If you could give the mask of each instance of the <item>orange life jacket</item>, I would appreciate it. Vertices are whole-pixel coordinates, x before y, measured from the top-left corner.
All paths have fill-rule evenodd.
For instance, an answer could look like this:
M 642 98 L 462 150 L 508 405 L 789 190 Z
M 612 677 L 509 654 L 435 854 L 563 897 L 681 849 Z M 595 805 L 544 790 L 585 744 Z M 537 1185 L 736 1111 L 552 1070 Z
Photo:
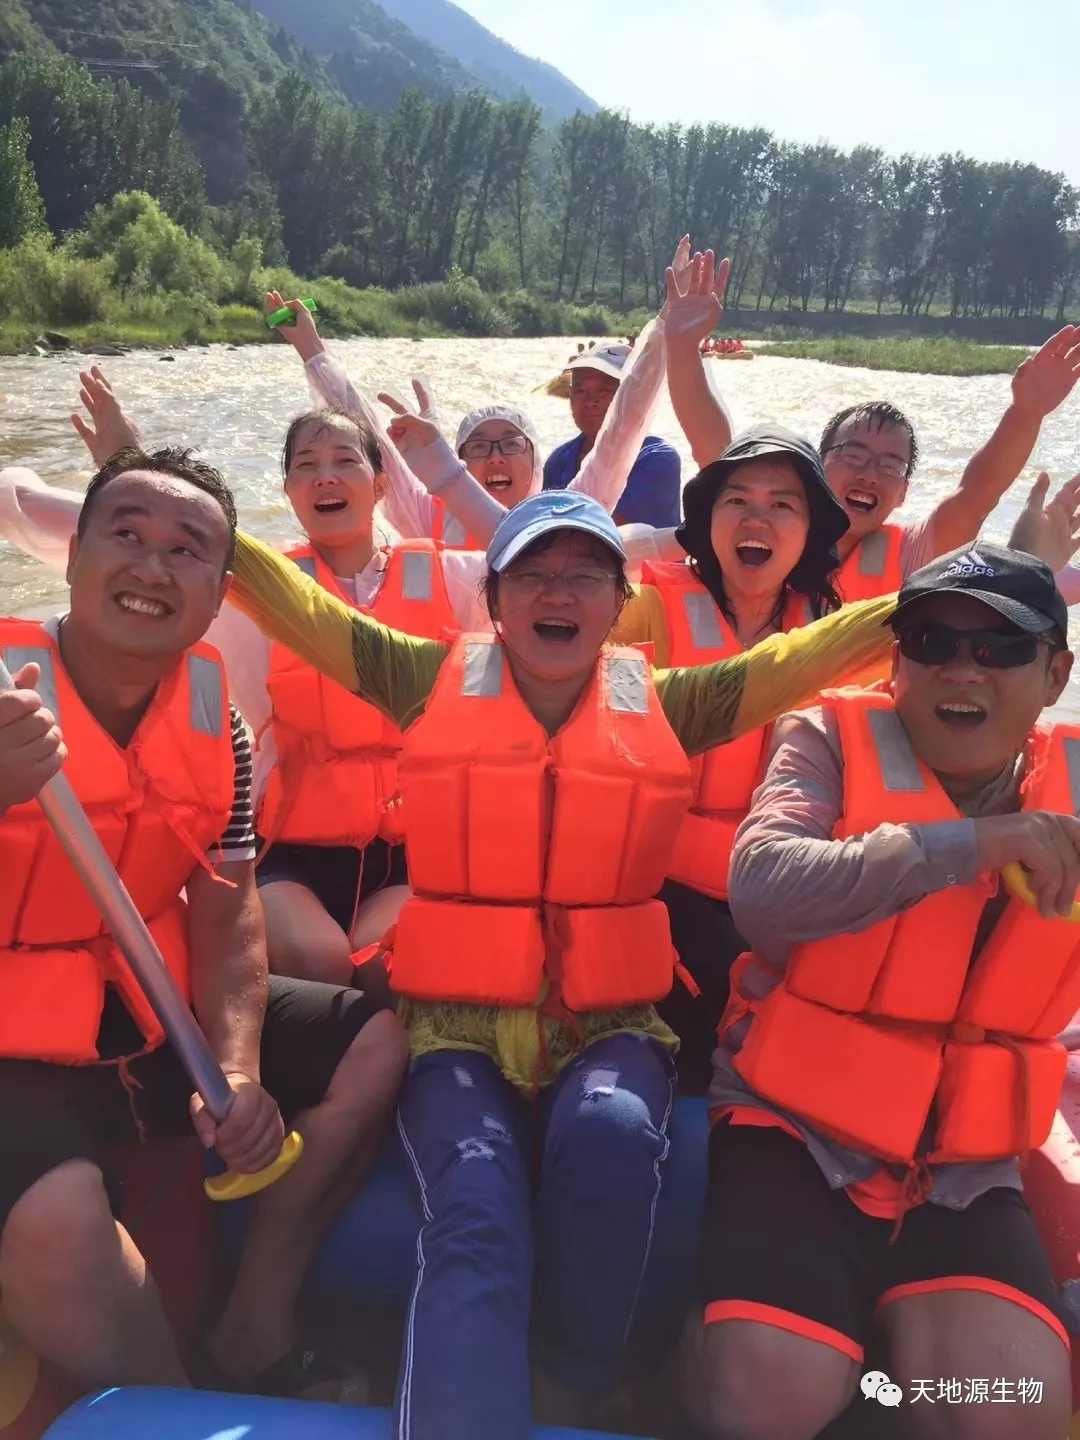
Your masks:
M 361 850 L 378 835 L 393 844 L 404 839 L 403 818 L 398 798 L 397 758 L 402 738 L 399 729 L 380 711 L 321 674 L 282 645 L 272 645 L 267 680 L 277 758 L 259 805 L 257 827 L 263 839 L 324 846 L 349 845 Z M 410 540 L 390 549 L 383 583 L 372 607 L 363 610 L 391 628 L 427 638 L 449 638 L 457 629 L 440 562 L 440 547 L 428 540 Z M 349 603 L 328 566 L 309 545 L 289 551 L 290 558 L 328 592 Z
M 1046 920 L 1020 900 L 1010 899 L 972 960 L 986 903 L 995 893 L 994 877 L 983 876 L 971 885 L 950 887 L 867 929 L 798 945 L 780 982 L 765 999 L 742 1004 L 754 1017 L 734 1066 L 757 1093 L 854 1149 L 897 1163 L 983 1161 L 1025 1154 L 1049 1135 L 1065 1072 L 1067 1055 L 1055 1039 L 1080 1007 L 1080 930 L 1061 919 Z M 836 715 L 844 758 L 844 811 L 833 838 L 865 834 L 882 824 L 931 823 L 962 818 L 932 772 L 916 757 L 887 692 L 839 691 L 823 696 Z M 1022 809 L 1075 814 L 1080 803 L 1080 728 L 1040 724 L 1027 740 Z M 732 987 L 745 994 L 738 974 Z
M 494 635 L 461 635 L 440 673 L 425 712 L 406 735 L 399 768 L 403 802 L 410 817 L 407 851 L 413 895 L 398 918 L 390 978 L 396 991 L 420 999 L 525 1007 L 562 1003 L 572 1011 L 601 1011 L 661 999 L 671 988 L 675 961 L 666 908 L 652 898 L 661 886 L 681 819 L 691 795 L 689 763 L 659 704 L 645 656 L 634 648 L 604 648 L 593 678 L 567 723 L 551 738 L 527 708 L 513 681 L 502 645 Z
M 444 503 L 436 498 L 435 503 L 436 517 L 433 528 L 433 538 L 447 549 L 460 550 L 473 550 L 486 551 L 488 545 L 480 542 L 466 530 L 461 521 L 446 507 Z
M 228 696 L 223 666 L 217 651 L 205 643 L 193 646 L 161 685 L 126 750 L 117 745 L 86 709 L 65 670 L 56 643 L 38 622 L 0 620 L 0 648 L 11 672 L 32 660 L 42 668 L 37 690 L 58 721 L 69 751 L 64 771 L 184 996 L 191 999 L 186 905 L 180 896 L 192 872 L 227 829 L 234 799 L 234 764 Z M 107 981 L 116 986 L 151 1049 L 161 1042 L 164 1033 L 36 800 L 9 807 L 0 823 L 0 1056 L 75 1065 L 98 1060 L 96 1044 Z
M 691 759 L 694 799 L 681 827 L 668 877 L 714 898 L 726 901 L 730 855 L 737 829 L 748 811 L 753 791 L 760 782 L 774 727 L 768 725 Z M 700 666 L 733 656 L 744 650 L 710 593 L 685 563 L 644 563 L 641 580 L 656 587 L 664 606 L 669 642 L 669 663 L 673 666 Z M 813 621 L 806 598 L 791 594 L 784 611 L 783 630 L 787 632 Z
M 905 530 L 902 525 L 887 522 L 861 540 L 843 562 L 835 577 L 835 583 L 844 603 L 852 603 L 878 598 L 899 590 L 903 581 L 901 554 Z

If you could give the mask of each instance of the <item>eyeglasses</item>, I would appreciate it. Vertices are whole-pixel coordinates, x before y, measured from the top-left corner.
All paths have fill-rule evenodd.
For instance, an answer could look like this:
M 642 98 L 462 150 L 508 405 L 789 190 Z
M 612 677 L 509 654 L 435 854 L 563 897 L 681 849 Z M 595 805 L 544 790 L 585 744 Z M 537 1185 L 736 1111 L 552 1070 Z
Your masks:
M 486 459 L 495 451 L 505 456 L 514 456 L 522 454 L 529 448 L 530 442 L 524 435 L 514 435 L 498 440 L 470 439 L 464 442 L 459 451 L 460 457 L 466 459 Z
M 572 594 L 580 598 L 595 596 L 607 585 L 613 585 L 616 577 L 612 572 L 595 570 L 566 572 L 556 572 L 528 569 L 528 570 L 507 570 L 501 578 L 523 596 L 537 596 L 545 591 L 565 586 Z
M 908 475 L 908 467 L 906 463 L 890 457 L 875 457 L 865 446 L 849 443 L 841 443 L 826 450 L 825 455 L 833 454 L 847 468 L 868 473 L 876 472 L 884 478 L 892 480 L 905 480 Z
M 938 666 L 946 664 L 958 655 L 961 644 L 966 642 L 972 659 L 980 668 L 997 669 L 1019 668 L 1034 663 L 1041 643 L 1052 643 L 1044 636 L 1022 632 L 985 629 L 961 630 L 935 621 L 898 631 L 898 643 L 900 654 L 919 665 Z

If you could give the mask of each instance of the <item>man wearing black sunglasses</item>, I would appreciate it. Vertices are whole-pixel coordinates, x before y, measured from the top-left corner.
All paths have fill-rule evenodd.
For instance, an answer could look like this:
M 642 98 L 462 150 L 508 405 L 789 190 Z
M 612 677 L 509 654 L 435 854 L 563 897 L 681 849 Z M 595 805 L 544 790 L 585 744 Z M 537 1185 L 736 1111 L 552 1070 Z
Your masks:
M 1080 929 L 1066 922 L 1080 885 L 1080 728 L 1039 720 L 1061 695 L 1071 671 L 1066 608 L 1048 566 L 1031 556 L 989 543 L 947 554 L 910 577 L 891 620 L 897 639 L 891 680 L 871 689 L 826 692 L 822 707 L 779 721 L 771 764 L 734 846 L 729 885 L 731 913 L 753 950 L 737 962 L 714 1063 L 704 1330 L 691 1350 L 691 1391 L 706 1434 L 813 1440 L 853 1399 L 873 1326 L 880 1323 L 889 1348 L 886 1370 L 907 1396 L 918 1381 L 1005 1374 L 1017 1356 L 1042 1396 L 1024 1415 L 1024 1440 L 1059 1440 L 1072 1414 L 1068 1340 L 1053 1275 L 1022 1194 L 1018 1158 L 1047 1139 L 1066 1065 L 1055 1040 L 1080 1004 Z M 912 1434 L 1004 1440 L 1016 1424 L 991 1406 L 960 1428 L 943 1427 L 939 1407 L 910 1410 Z

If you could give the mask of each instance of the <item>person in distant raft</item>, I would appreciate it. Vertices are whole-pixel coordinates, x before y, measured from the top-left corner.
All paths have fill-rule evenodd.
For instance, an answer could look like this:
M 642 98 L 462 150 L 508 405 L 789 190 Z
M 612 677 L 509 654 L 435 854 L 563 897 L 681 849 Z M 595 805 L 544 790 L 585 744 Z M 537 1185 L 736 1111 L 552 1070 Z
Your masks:
M 819 448 L 829 486 L 849 517 L 850 527 L 840 546 L 839 591 L 846 602 L 895 592 L 908 576 L 935 557 L 974 540 L 988 517 L 1027 464 L 1037 442 L 1042 422 L 1069 397 L 1080 375 L 1080 325 L 1066 325 L 1020 365 L 1012 379 L 1012 399 L 990 439 L 968 462 L 958 487 L 939 501 L 924 519 L 899 522 L 890 518 L 905 500 L 920 453 L 911 420 L 887 400 L 863 402 L 843 408 L 826 423 Z M 696 343 L 719 322 L 729 266 L 726 259 L 715 269 L 712 251 L 695 256 L 686 274 L 691 282 L 713 291 L 712 313 L 703 313 L 698 333 L 685 329 L 668 340 L 668 376 L 672 405 L 697 462 L 701 467 L 716 459 L 732 440 L 731 419 L 711 384 Z
M 404 1440 L 525 1440 L 530 1434 L 529 1332 L 535 1278 L 538 1300 L 534 1333 L 544 1373 L 562 1390 L 593 1397 L 617 1382 L 640 1293 L 667 1156 L 675 1038 L 653 1009 L 672 987 L 674 957 L 665 907 L 656 901 L 691 794 L 690 756 L 722 744 L 886 653 L 888 600 L 854 608 L 711 665 L 652 672 L 642 651 L 604 643 L 627 597 L 624 548 L 611 517 L 592 499 L 545 491 L 507 512 L 489 548 L 486 596 L 497 633 L 464 634 L 451 645 L 407 637 L 347 608 L 267 547 L 241 536 L 234 599 L 266 631 L 391 717 L 404 733 L 400 772 L 413 896 L 386 943 L 414 1059 L 399 1111 L 399 1129 L 421 1207 L 420 1266 L 408 1316 L 393 1432 Z M 438 437 L 433 424 L 401 416 L 394 427 Z
M 256 1172 L 275 1160 L 283 1140 L 283 1115 L 302 1132 L 306 1148 L 294 1169 L 258 1197 L 232 1294 L 202 1357 L 218 1383 L 274 1393 L 299 1393 L 336 1377 L 300 1345 L 293 1308 L 311 1256 L 336 1207 L 369 1164 L 386 1130 L 406 1063 L 405 1035 L 393 1012 L 353 990 L 268 977 L 263 922 L 255 888 L 250 751 L 242 720 L 230 705 L 221 657 L 201 639 L 229 589 L 236 519 L 232 496 L 218 473 L 179 450 L 116 455 L 91 481 L 70 548 L 68 614 L 43 622 L 0 619 L 0 649 L 19 689 L 0 696 L 0 1290 L 7 1319 L 35 1350 L 88 1390 L 121 1385 L 186 1385 L 187 1378 L 142 1256 L 117 1219 L 121 1186 L 108 1149 L 119 1142 L 196 1132 L 234 1171 Z M 192 1086 L 34 797 L 61 766 L 209 1040 L 235 1098 L 227 1120 L 216 1126 Z
M 890 622 L 896 638 L 892 680 L 869 689 L 826 691 L 820 708 L 782 720 L 769 770 L 735 842 L 730 879 L 731 912 L 753 948 L 737 965 L 715 1060 L 706 1237 L 704 1331 L 688 1354 L 690 1393 L 699 1423 L 714 1440 L 813 1440 L 856 1394 L 874 1321 L 882 1324 L 889 1351 L 883 1367 L 908 1400 L 920 1378 L 1024 1376 L 1041 1385 L 1041 1403 L 1026 1406 L 1021 1425 L 1011 1405 L 904 1405 L 907 1433 L 942 1440 L 1062 1440 L 1072 1415 L 1069 1338 L 1051 1269 L 1022 1193 L 1018 1160 L 1047 1140 L 1065 1074 L 1067 1053 L 1055 1040 L 1080 1007 L 1080 929 L 1069 921 L 1080 882 L 1080 727 L 1039 720 L 1065 689 L 1074 659 L 1066 647 L 1067 610 L 1048 566 L 1021 552 L 983 542 L 941 558 L 908 579 Z M 1029 898 L 1015 898 L 1000 878 L 1008 865 L 1026 868 Z

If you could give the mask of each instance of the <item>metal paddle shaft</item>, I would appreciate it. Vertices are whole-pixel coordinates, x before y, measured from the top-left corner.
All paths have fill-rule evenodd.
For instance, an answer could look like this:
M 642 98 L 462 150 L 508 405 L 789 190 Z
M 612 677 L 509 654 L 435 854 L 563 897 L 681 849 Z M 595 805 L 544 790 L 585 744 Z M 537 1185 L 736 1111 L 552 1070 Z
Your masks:
M 235 1097 L 191 1010 L 178 989 L 130 895 L 116 874 L 98 837 L 77 800 L 66 777 L 61 772 L 44 786 L 37 798 L 66 853 L 100 911 L 106 925 L 129 964 L 139 984 L 202 1100 L 217 1124 L 225 1121 Z
M 173 979 L 148 928 L 115 869 L 66 777 L 60 772 L 44 785 L 36 799 L 132 970 L 149 1003 L 202 1100 L 216 1123 L 224 1123 L 235 1097 L 190 1008 Z M 254 1175 L 223 1175 L 206 1184 L 212 1198 L 232 1198 L 251 1193 L 278 1178 L 299 1156 L 300 1136 L 287 1136 L 281 1155 L 267 1170 Z M 0 692 L 15 690 L 14 680 L 0 655 Z

